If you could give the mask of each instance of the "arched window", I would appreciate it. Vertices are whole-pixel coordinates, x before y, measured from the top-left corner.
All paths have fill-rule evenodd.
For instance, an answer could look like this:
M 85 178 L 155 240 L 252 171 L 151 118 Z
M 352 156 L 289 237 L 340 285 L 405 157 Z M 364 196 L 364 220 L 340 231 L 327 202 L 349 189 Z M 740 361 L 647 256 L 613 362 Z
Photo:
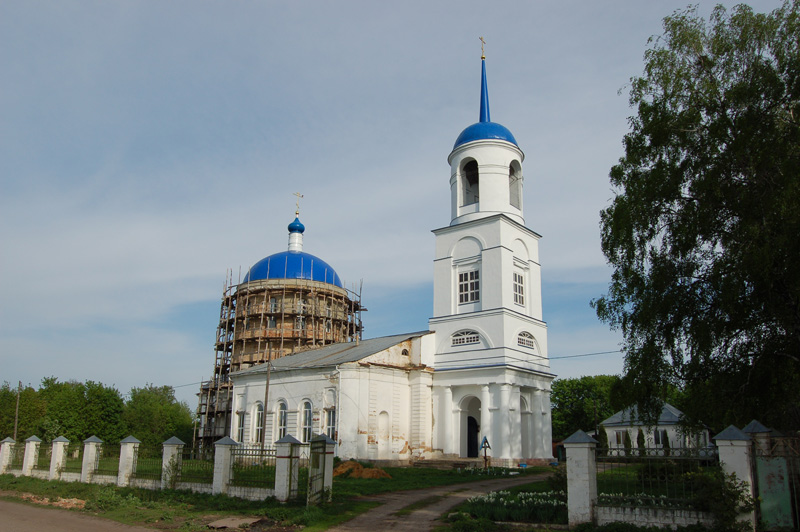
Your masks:
M 312 406 L 310 401 L 304 401 L 302 407 L 302 420 L 301 441 L 305 443 L 310 441 L 312 437 Z
M 522 193 L 521 186 L 522 182 L 521 177 L 518 172 L 513 163 L 509 167 L 509 201 L 511 206 L 521 210 L 521 199 Z
M 245 412 L 237 412 L 237 442 L 241 443 L 244 441 L 245 425 Z
M 255 427 L 255 441 L 259 443 L 263 442 L 264 438 L 264 408 L 262 404 L 258 403 L 255 408 L 254 413 L 255 421 L 254 419 Z
M 518 345 L 524 347 L 535 349 L 535 341 L 533 335 L 527 331 L 523 331 L 518 334 Z
M 469 331 L 461 331 L 456 333 L 452 335 L 452 346 L 458 346 L 463 345 L 476 344 L 480 342 L 480 335 L 475 331 L 467 330 Z
M 479 178 L 478 165 L 476 161 L 472 160 L 465 164 L 462 171 L 463 175 L 463 205 L 470 205 L 479 202 Z
M 331 439 L 335 441 L 336 439 L 336 430 L 335 428 L 336 412 L 334 408 L 329 408 L 331 409 L 326 410 L 326 424 L 325 431 L 327 436 Z
M 286 402 L 280 401 L 278 405 L 277 430 L 277 439 L 280 439 L 286 436 L 287 430 L 287 416 L 288 408 Z

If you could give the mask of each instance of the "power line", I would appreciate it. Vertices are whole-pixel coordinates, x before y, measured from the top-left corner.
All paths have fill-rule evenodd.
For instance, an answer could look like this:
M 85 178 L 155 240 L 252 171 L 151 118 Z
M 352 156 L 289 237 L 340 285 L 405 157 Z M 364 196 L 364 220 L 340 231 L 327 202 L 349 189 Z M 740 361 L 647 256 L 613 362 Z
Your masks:
M 550 361 L 551 360 L 574 358 L 592 356 L 620 353 L 623 351 L 621 350 L 614 350 L 612 351 L 597 352 L 591 353 L 579 354 L 562 356 L 554 357 L 549 357 Z

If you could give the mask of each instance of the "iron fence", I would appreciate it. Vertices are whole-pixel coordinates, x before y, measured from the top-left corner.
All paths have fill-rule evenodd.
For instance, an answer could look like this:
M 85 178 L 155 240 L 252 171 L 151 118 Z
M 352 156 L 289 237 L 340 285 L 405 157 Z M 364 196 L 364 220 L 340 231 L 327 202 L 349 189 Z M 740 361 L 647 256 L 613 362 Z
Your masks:
M 132 477 L 142 479 L 153 479 L 157 480 L 161 479 L 162 473 L 163 452 L 161 446 L 147 446 L 139 445 L 137 450 L 134 454 L 134 461 L 132 471 Z
M 276 466 L 276 450 L 272 448 L 238 446 L 232 449 L 231 478 L 231 483 L 237 486 L 260 487 L 274 487 Z
M 175 477 L 178 482 L 195 483 L 202 483 L 209 484 L 213 483 L 214 463 L 214 453 L 213 449 L 205 448 L 184 448 L 181 455 L 180 463 L 173 465 L 168 463 L 167 468 L 176 467 L 177 469 Z
M 24 457 L 25 445 L 24 443 L 15 443 L 11 449 L 10 461 L 8 465 L 8 470 L 15 471 L 22 471 Z
M 120 451 L 120 444 L 115 445 L 103 444 L 98 447 L 97 451 L 95 467 L 95 473 L 102 475 L 118 475 L 119 471 Z
M 37 459 L 34 465 L 34 469 L 38 470 L 42 470 L 49 471 L 51 463 L 52 451 L 52 445 L 44 446 L 46 445 L 40 445 L 38 451 Z
M 82 467 L 84 447 L 83 443 L 79 442 L 74 443 L 70 443 L 67 447 L 65 451 L 63 467 L 63 472 L 80 473 L 82 472 Z
M 711 502 L 708 494 L 723 480 L 722 472 L 715 447 L 700 448 L 627 448 L 596 448 L 598 506 L 636 506 L 706 510 Z

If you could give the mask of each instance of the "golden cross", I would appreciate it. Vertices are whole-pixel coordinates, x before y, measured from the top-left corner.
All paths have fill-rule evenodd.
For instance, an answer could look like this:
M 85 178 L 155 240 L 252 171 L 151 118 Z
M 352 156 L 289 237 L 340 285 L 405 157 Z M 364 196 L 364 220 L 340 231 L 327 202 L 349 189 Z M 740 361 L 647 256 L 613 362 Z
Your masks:
M 299 203 L 300 199 L 304 197 L 304 195 L 299 193 L 300 192 L 296 192 L 292 194 L 297 197 L 296 204 L 296 216 L 299 216 Z
M 481 58 L 482 60 L 485 59 L 484 48 L 485 43 L 486 43 L 483 37 L 482 36 L 478 38 L 481 42 L 481 51 L 482 55 Z

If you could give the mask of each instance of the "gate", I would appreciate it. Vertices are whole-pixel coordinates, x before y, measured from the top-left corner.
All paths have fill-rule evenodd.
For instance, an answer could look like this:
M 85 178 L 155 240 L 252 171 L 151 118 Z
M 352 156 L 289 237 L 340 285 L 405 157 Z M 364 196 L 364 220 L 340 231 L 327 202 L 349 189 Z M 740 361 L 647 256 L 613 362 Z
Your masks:
M 764 439 L 759 439 L 755 444 L 755 475 L 759 515 L 764 530 L 800 529 L 800 437 L 769 437 Z
M 323 501 L 324 493 L 324 471 L 326 444 L 327 437 L 323 436 L 317 436 L 311 441 L 310 448 L 310 459 L 308 475 L 307 505 L 313 504 L 317 504 Z

